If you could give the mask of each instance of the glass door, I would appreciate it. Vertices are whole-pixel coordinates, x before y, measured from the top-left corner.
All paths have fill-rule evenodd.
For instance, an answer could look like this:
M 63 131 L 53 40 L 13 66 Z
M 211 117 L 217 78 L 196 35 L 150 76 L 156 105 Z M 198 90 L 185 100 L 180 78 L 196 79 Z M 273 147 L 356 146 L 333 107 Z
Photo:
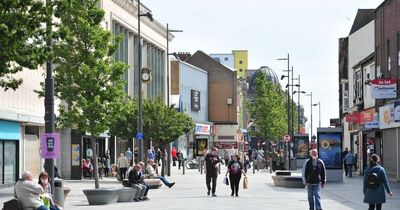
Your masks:
M 3 141 L 0 141 L 0 184 L 4 184 L 3 181 L 3 170 L 4 172 L 3 163 L 4 152 L 3 149 Z
M 4 166 L 4 175 L 3 173 L 4 179 L 4 184 L 6 184 L 15 183 L 16 181 L 18 164 L 17 159 L 17 146 L 16 141 L 4 141 L 4 146 L 3 144 L 4 150 L 4 158 L 3 162 Z

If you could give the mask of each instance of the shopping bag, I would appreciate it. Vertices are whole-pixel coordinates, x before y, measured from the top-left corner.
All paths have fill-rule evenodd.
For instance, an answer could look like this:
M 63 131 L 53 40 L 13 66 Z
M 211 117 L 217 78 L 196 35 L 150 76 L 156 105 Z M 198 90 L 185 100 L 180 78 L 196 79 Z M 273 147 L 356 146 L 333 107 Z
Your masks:
M 248 179 L 246 175 L 243 180 L 243 189 L 247 189 L 248 187 Z
M 223 179 L 223 184 L 228 185 L 229 185 L 229 181 L 227 176 L 226 175 Z

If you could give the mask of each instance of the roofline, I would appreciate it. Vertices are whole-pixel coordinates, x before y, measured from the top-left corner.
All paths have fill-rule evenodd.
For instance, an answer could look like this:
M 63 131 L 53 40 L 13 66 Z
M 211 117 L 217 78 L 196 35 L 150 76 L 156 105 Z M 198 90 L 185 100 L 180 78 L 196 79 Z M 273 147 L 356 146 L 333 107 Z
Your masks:
M 191 67 L 204 73 L 208 74 L 208 72 L 200 68 L 188 63 L 184 61 L 179 60 L 175 60 L 177 61 L 181 64 L 184 64 Z

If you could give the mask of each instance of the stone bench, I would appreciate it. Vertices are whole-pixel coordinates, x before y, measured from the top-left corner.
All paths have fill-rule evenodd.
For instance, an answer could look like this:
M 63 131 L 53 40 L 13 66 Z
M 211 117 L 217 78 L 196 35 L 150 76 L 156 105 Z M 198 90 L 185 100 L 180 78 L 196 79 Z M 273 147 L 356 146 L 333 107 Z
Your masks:
M 272 176 L 273 182 L 274 180 L 274 185 L 279 187 L 296 188 L 303 188 L 305 187 L 303 183 L 302 178 L 301 176 L 292 176 L 274 175 L 276 176 Z
M 161 187 L 162 185 L 162 184 L 161 180 L 157 179 L 144 179 L 145 184 L 149 186 L 149 189 L 157 189 Z M 124 187 L 128 187 L 129 186 L 129 182 L 128 179 L 124 179 L 122 182 L 122 184 Z
M 117 202 L 132 202 L 134 198 L 135 194 L 137 190 L 133 188 L 129 187 L 122 187 L 120 191 L 119 196 Z

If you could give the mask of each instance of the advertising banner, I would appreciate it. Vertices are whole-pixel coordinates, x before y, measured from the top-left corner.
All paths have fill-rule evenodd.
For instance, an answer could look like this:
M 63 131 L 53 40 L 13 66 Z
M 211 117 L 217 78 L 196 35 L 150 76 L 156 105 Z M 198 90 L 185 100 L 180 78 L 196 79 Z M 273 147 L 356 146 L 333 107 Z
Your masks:
M 71 147 L 71 156 L 72 166 L 80 166 L 81 161 L 80 154 L 80 145 L 78 144 L 72 144 Z
M 237 142 L 215 142 L 214 145 L 216 148 L 221 149 L 237 149 Z
M 303 159 L 308 158 L 308 153 L 309 155 L 308 149 L 309 139 L 308 135 L 304 135 L 298 136 L 300 135 L 294 135 L 294 146 L 293 151 L 294 157 L 296 157 L 298 159 Z
M 371 80 L 371 97 L 375 99 L 384 99 L 395 98 L 397 97 L 396 86 L 396 80 L 390 79 L 373 79 L 375 80 Z
M 346 123 L 347 122 L 359 123 L 360 117 L 359 118 L 359 113 L 355 112 L 356 113 L 350 113 L 345 116 Z
M 198 156 L 202 156 L 207 149 L 208 145 L 208 139 L 206 138 L 198 138 L 200 139 L 196 139 L 196 146 L 197 144 L 196 151 L 197 149 L 196 155 Z
M 196 123 L 195 126 L 195 134 L 198 135 L 210 135 L 211 131 L 211 126 L 206 124 L 202 124 Z
M 319 132 L 318 135 L 318 146 L 319 158 L 324 161 L 324 163 L 327 169 L 342 169 L 342 135 L 341 133 L 331 132 Z
M 58 133 L 45 133 L 41 135 L 41 154 L 42 158 L 49 159 L 55 159 L 60 158 L 60 146 L 61 148 L 60 141 L 60 134 Z
M 191 89 L 191 110 L 194 111 L 199 111 L 200 109 L 200 91 L 195 90 Z

